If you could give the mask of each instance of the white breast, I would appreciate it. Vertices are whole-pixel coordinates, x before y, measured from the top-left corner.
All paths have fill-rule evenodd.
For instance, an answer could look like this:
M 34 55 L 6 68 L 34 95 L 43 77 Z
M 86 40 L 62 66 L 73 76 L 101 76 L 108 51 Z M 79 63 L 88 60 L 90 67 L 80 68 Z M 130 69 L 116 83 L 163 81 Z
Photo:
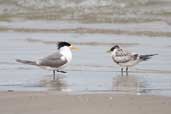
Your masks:
M 69 63 L 72 59 L 72 54 L 70 48 L 66 46 L 65 46 L 61 48 L 60 48 L 59 52 L 66 58 Z

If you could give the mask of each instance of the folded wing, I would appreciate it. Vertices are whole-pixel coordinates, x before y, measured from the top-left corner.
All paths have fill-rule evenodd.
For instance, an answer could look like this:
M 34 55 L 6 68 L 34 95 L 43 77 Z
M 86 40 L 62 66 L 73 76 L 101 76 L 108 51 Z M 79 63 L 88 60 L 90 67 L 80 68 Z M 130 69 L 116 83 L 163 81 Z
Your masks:
M 39 65 L 42 66 L 48 66 L 57 68 L 67 63 L 67 61 L 65 57 L 61 54 L 59 52 L 55 52 L 57 53 L 54 53 L 40 60 Z
M 134 54 L 129 52 L 125 50 L 119 49 L 115 54 L 115 56 L 113 56 L 114 63 L 115 61 L 118 65 L 120 63 L 124 63 L 134 60 L 136 60 L 138 56 L 138 54 Z

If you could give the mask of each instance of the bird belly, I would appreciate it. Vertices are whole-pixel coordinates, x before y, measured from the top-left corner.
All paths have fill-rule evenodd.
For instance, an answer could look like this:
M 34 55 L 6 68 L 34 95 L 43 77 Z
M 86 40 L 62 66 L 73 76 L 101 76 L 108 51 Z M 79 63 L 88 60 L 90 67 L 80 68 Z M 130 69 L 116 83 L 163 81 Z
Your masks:
M 124 63 L 120 63 L 118 64 L 122 67 L 131 67 L 139 63 L 139 61 L 137 60 L 132 60 L 134 61 L 129 61 Z
M 47 70 L 53 71 L 54 70 L 58 70 L 59 68 L 52 67 L 48 66 L 40 66 L 40 68 Z
M 60 70 L 66 67 L 66 64 L 69 64 L 67 63 L 59 67 L 55 67 L 45 66 L 38 66 L 43 69 L 52 71 L 55 70 Z

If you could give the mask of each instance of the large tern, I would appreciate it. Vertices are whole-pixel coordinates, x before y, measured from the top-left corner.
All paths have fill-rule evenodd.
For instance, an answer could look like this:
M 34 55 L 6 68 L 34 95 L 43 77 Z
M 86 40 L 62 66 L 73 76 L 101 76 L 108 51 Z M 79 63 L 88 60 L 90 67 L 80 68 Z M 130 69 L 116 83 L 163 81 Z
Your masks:
M 70 43 L 66 42 L 65 42 L 61 41 L 63 42 L 58 42 L 57 45 L 57 50 L 58 48 L 57 52 L 56 52 L 41 59 L 35 60 L 36 61 L 26 60 L 17 59 L 16 61 L 24 64 L 34 65 L 45 69 L 52 70 L 53 72 L 53 79 L 55 79 L 55 71 L 63 73 L 67 73 L 66 72 L 61 70 L 62 67 L 63 69 L 63 65 L 64 66 L 72 60 L 72 54 L 71 49 L 79 49 L 75 47 L 73 47 Z

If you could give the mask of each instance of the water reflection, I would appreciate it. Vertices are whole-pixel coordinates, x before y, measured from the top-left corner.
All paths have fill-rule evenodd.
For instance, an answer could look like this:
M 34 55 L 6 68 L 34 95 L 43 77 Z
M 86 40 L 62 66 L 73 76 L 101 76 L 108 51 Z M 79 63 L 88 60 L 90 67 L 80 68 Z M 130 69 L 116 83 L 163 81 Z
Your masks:
M 68 86 L 65 80 L 64 81 L 65 77 L 65 76 L 61 74 L 60 76 L 59 73 L 55 80 L 52 80 L 51 78 L 51 74 L 50 76 L 46 76 L 47 78 L 48 79 L 44 79 L 40 81 L 41 85 L 47 88 L 49 89 L 47 90 L 60 91 L 68 91 L 68 89 L 69 91 Z
M 123 93 L 137 94 L 138 95 L 144 94 L 148 92 L 145 88 L 146 88 L 146 85 L 144 80 L 139 80 L 137 76 L 131 75 L 125 76 L 120 75 L 113 77 L 112 86 L 112 90 L 115 91 Z

